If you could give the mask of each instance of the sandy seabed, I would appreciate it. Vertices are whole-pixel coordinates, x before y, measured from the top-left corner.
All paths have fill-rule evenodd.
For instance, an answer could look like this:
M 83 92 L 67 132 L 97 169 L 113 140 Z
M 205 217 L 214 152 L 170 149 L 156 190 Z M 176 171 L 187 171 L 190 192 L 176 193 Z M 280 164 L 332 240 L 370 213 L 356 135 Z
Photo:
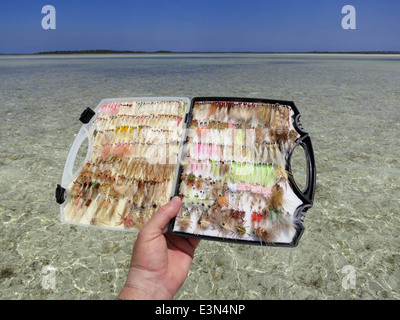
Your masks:
M 317 165 L 317 186 L 314 205 L 307 213 L 304 233 L 298 247 L 290 249 L 239 245 L 201 240 L 187 279 L 174 299 L 399 299 L 400 285 L 399 220 L 400 168 L 398 138 L 400 131 L 400 56 L 356 55 L 181 54 L 162 55 L 0 56 L 0 177 L 0 299 L 114 299 L 124 284 L 136 235 L 131 233 L 93 229 L 59 223 L 59 206 L 55 200 L 55 187 L 60 181 L 69 149 L 81 125 L 77 118 L 86 107 L 94 108 L 104 98 L 147 96 L 222 96 L 251 97 L 294 101 L 300 112 L 303 126 L 311 134 Z M 298 182 L 304 184 L 304 156 L 299 150 L 294 156 L 293 173 Z M 48 266 L 54 267 L 54 281 L 52 288 L 46 280 Z M 356 282 L 349 281 L 352 274 Z

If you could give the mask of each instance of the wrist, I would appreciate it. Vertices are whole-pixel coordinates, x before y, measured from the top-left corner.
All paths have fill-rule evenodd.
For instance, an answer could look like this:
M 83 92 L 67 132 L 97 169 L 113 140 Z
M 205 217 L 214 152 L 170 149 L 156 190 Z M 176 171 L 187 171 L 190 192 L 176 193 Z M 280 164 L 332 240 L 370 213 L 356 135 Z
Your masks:
M 127 284 L 125 284 L 118 296 L 117 299 L 122 300 L 150 300 L 155 299 L 152 297 L 145 291 L 140 288 Z
M 174 295 L 169 294 L 168 290 L 162 286 L 161 281 L 158 281 L 159 277 L 155 274 L 146 270 L 139 269 L 134 267 L 131 267 L 128 274 L 126 282 L 119 295 L 118 294 L 118 299 L 127 300 L 160 300 L 171 299 Z

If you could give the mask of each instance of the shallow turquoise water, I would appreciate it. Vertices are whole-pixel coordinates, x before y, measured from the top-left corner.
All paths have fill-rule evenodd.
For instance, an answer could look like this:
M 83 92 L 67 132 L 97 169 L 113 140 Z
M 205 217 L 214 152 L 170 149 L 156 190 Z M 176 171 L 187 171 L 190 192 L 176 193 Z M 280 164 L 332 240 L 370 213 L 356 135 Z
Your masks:
M 248 246 L 202 241 L 198 248 L 187 280 L 175 298 L 185 299 L 399 299 L 400 292 L 399 213 L 400 149 L 397 144 L 400 131 L 400 56 L 356 55 L 211 54 L 164 55 L 24 56 L 0 56 L 0 177 L 0 299 L 114 299 L 125 281 L 135 234 L 91 229 L 59 223 L 59 207 L 54 198 L 55 185 L 60 182 L 68 151 L 80 126 L 78 119 L 84 107 L 94 107 L 104 98 L 147 96 L 233 96 L 293 100 L 301 113 L 303 126 L 311 134 L 317 163 L 317 186 L 314 205 L 306 214 L 305 231 L 298 247 L 292 249 Z M 52 289 L 43 284 L 43 266 L 55 267 L 55 283 Z M 298 160 L 294 173 L 302 180 L 302 156 L 295 154 Z M 349 281 L 347 265 L 354 271 L 355 283 Z

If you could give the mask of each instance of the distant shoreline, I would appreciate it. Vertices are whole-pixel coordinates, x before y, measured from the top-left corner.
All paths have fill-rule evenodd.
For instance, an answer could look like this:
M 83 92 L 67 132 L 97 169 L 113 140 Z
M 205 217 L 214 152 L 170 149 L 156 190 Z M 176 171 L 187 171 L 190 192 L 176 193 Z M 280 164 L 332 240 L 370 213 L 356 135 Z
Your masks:
M 297 52 L 263 52 L 241 51 L 228 51 L 224 52 L 218 51 L 217 52 L 209 51 L 210 52 L 203 51 L 177 52 L 165 50 L 153 51 L 141 51 L 119 50 L 105 50 L 100 49 L 96 50 L 66 50 L 48 51 L 33 53 L 0 53 L 0 55 L 56 55 L 60 54 L 64 55 L 77 54 L 247 54 L 245 53 L 252 54 L 380 54 L 395 55 L 400 54 L 400 51 L 355 51 L 345 52 L 323 51 Z

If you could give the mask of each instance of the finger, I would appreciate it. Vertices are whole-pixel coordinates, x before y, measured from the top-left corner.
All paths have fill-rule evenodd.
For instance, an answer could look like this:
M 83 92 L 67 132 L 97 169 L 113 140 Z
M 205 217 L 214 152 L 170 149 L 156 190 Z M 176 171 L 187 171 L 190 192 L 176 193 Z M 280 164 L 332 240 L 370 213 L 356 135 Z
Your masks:
M 200 241 L 200 239 L 196 238 L 184 237 L 176 235 L 169 233 L 168 232 L 165 236 L 171 247 L 176 247 L 187 254 L 193 258 L 195 250 L 198 245 Z
M 196 248 L 198 245 L 200 241 L 200 239 L 198 238 L 188 238 L 188 240 L 191 244 L 194 250 L 195 248 L 196 250 Z
M 159 208 L 157 212 L 156 212 L 145 226 L 148 231 L 152 233 L 161 234 L 168 225 L 171 219 L 175 217 L 179 212 L 181 205 L 181 199 L 176 195 L 170 202 L 163 206 Z

